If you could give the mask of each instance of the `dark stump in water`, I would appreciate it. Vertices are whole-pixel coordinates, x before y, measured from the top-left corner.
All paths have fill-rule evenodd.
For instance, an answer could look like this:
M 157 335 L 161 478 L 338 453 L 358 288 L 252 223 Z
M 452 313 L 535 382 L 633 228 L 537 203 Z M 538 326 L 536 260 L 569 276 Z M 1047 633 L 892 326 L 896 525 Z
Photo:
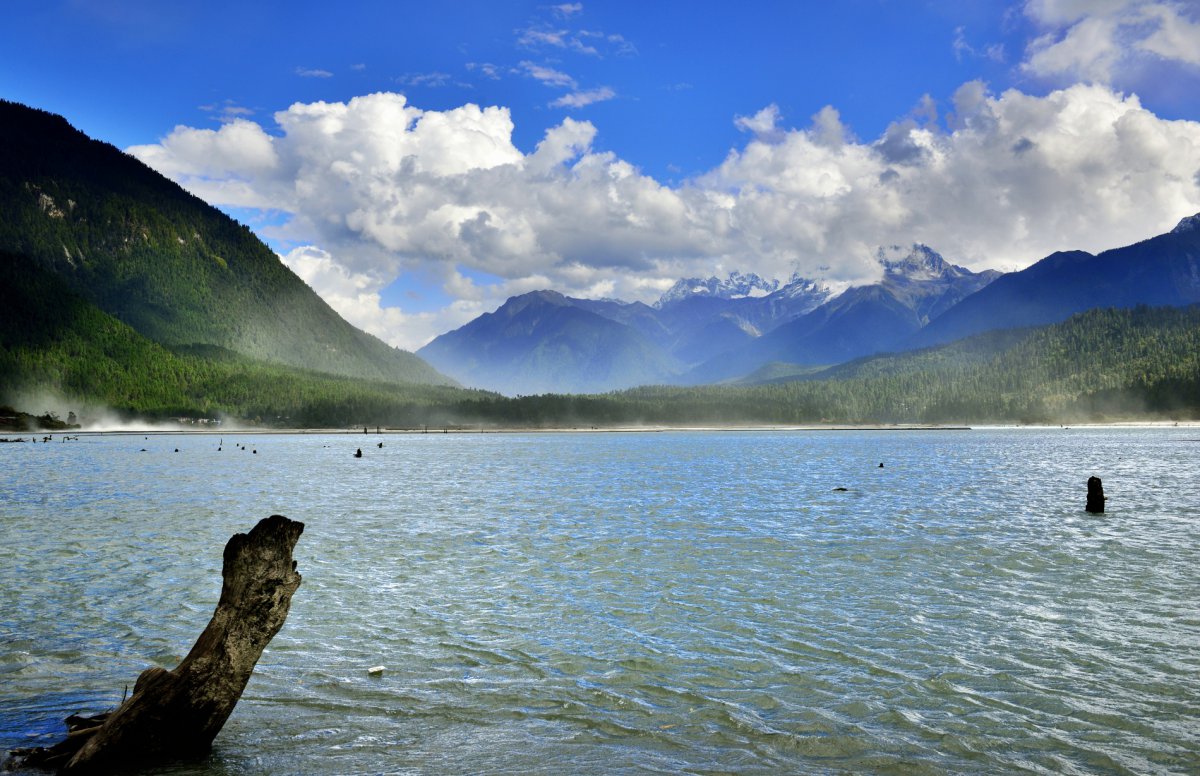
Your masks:
M 1101 478 L 1093 476 L 1088 479 L 1088 490 L 1085 510 L 1090 513 L 1104 513 L 1106 497 L 1104 495 Z
M 259 522 L 248 534 L 235 534 L 225 546 L 223 561 L 223 586 L 219 602 L 210 622 L 184 660 L 172 672 L 155 666 L 140 674 L 131 696 L 107 716 L 68 719 L 68 738 L 52 748 L 16 751 L 15 766 L 61 768 L 61 773 L 104 773 L 152 763 L 207 754 L 212 742 L 235 707 L 262 652 L 285 621 L 293 594 L 302 580 L 291 555 L 304 524 L 276 514 Z

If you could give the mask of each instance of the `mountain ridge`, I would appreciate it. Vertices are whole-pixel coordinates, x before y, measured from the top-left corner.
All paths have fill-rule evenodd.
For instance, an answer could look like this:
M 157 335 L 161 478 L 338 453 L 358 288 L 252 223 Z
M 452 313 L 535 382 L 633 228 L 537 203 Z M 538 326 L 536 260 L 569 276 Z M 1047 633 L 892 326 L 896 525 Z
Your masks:
M 13 262 L 21 256 L 62 277 L 71 289 L 154 341 L 170 345 L 206 344 L 227 348 L 251 357 L 348 376 L 418 383 L 453 384 L 412 354 L 394 348 L 348 324 L 248 229 L 119 149 L 85 135 L 55 114 L 0 99 L 0 246 Z
M 1042 325 L 1064 320 L 1070 315 L 1097 307 L 1132 307 L 1140 304 L 1178 306 L 1200 302 L 1200 222 L 1200 214 L 1186 217 L 1170 232 L 1093 255 L 1083 251 L 1058 251 L 1022 270 L 1007 274 L 960 302 L 903 343 L 906 348 L 922 347 L 951 341 L 992 329 Z

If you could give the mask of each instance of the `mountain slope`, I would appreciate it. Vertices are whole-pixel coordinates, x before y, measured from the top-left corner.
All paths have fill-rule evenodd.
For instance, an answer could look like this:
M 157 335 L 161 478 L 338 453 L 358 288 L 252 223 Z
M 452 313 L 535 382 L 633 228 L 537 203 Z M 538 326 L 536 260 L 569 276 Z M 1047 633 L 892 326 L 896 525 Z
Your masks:
M 1095 421 L 1121 418 L 1200 417 L 1200 305 L 1185 307 L 1094 309 L 1044 327 L 992 331 L 947 344 L 921 350 L 866 357 L 816 373 L 750 386 L 640 387 L 614 395 L 607 414 L 627 422 L 741 422 L 782 423 L 927 422 L 934 423 Z
M 255 358 L 342 375 L 409 382 L 444 384 L 451 382 L 413 355 L 394 348 L 346 323 L 246 228 L 118 149 L 83 135 L 58 116 L 0 100 L 0 249 L 32 260 L 61 277 L 71 289 L 152 340 L 171 346 L 194 344 L 216 345 Z
M 42 268 L 29 259 L 0 251 L 0 288 L 21 290 L 8 294 L 0 310 L 0 401 L 42 413 L 52 398 L 64 401 L 87 421 L 86 408 L 101 405 L 106 413 L 155 419 L 183 416 L 210 418 L 225 416 L 291 426 L 341 427 L 357 424 L 415 425 L 436 421 L 447 414 L 441 408 L 491 397 L 453 387 L 350 378 L 259 361 L 213 346 L 166 347 L 150 340 L 73 291 L 61 276 Z
M 1140 304 L 1177 306 L 1200 302 L 1200 216 L 1185 218 L 1173 231 L 1130 246 L 1105 251 L 1095 256 L 1079 251 L 1056 253 L 1019 272 L 1009 273 L 951 308 L 904 344 L 913 347 L 942 343 L 991 329 L 1030 326 L 1060 321 L 1077 312 L 1097 307 L 1129 307 Z
M 440 336 L 419 351 L 419 355 L 461 382 L 511 394 L 532 394 L 552 392 L 592 392 L 661 381 L 679 367 L 635 328 L 582 308 L 574 300 L 552 291 L 538 291 L 511 298 L 494 313 L 484 314 L 459 329 Z

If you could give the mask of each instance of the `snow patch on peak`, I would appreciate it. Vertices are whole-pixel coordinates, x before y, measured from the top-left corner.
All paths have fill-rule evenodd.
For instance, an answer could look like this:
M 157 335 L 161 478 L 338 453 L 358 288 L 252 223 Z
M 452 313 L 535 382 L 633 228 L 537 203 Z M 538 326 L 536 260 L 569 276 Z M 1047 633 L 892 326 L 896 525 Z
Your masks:
M 961 268 L 950 264 L 938 253 L 925 245 L 917 243 L 909 247 L 895 245 L 878 248 L 876 258 L 884 269 L 886 275 L 911 280 L 928 280 L 939 279 L 962 274 Z
M 688 278 L 677 281 L 653 306 L 660 309 L 665 305 L 693 296 L 705 296 L 729 299 L 766 296 L 776 291 L 780 283 L 776 280 L 767 281 L 754 273 L 743 273 L 733 270 L 725 280 L 714 276 L 707 279 L 695 278 Z
M 1171 232 L 1173 234 L 1180 234 L 1195 231 L 1200 231 L 1200 214 L 1196 214 L 1182 219 Z

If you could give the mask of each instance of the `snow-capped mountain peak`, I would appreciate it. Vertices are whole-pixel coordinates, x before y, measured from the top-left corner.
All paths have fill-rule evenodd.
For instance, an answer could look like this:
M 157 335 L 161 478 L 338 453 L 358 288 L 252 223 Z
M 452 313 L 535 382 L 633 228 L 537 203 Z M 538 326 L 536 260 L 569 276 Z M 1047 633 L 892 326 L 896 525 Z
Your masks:
M 919 243 L 907 247 L 894 245 L 878 248 L 877 259 L 884 268 L 886 276 L 914 281 L 931 280 L 957 276 L 961 273 L 961 269 L 947 262 L 941 255 L 924 245 Z
M 766 296 L 778 290 L 780 283 L 776 280 L 767 281 L 756 274 L 733 271 L 724 279 L 714 276 L 707 279 L 687 278 L 678 281 L 655 303 L 655 307 L 661 309 L 664 305 L 694 296 L 705 296 L 729 299 Z

